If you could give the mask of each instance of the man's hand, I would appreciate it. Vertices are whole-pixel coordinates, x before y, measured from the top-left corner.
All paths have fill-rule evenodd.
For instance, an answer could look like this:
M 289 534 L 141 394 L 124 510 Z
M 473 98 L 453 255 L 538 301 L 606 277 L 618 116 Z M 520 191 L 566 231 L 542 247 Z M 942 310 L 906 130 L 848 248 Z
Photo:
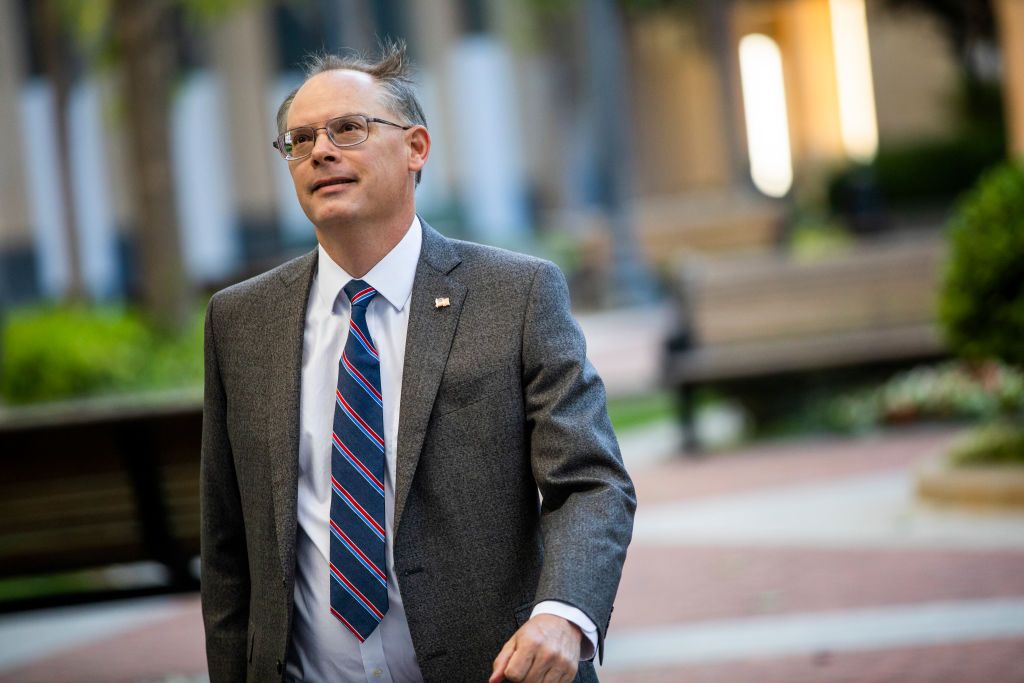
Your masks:
M 579 661 L 582 633 L 576 625 L 561 617 L 549 614 L 538 614 L 527 621 L 505 644 L 493 663 L 493 671 L 488 683 L 499 683 L 504 678 L 517 683 L 570 683 L 575 676 Z

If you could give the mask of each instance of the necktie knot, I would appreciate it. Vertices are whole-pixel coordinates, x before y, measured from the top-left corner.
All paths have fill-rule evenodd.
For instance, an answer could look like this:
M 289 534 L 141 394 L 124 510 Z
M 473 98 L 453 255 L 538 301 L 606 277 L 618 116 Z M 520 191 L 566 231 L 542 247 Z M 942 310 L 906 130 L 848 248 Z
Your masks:
M 366 308 L 377 291 L 362 280 L 351 280 L 344 288 L 344 292 L 349 299 L 353 307 L 359 306 Z

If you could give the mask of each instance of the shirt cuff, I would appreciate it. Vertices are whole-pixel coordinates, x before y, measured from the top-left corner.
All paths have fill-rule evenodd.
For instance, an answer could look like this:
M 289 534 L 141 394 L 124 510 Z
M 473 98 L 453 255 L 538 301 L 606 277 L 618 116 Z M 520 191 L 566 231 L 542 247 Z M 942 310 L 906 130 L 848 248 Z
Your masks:
M 531 618 L 539 614 L 550 614 L 564 618 L 579 627 L 584 637 L 581 643 L 580 661 L 586 661 L 592 660 L 596 654 L 598 633 L 595 625 L 587 615 L 577 608 L 564 602 L 553 600 L 546 600 L 536 604 L 531 613 Z

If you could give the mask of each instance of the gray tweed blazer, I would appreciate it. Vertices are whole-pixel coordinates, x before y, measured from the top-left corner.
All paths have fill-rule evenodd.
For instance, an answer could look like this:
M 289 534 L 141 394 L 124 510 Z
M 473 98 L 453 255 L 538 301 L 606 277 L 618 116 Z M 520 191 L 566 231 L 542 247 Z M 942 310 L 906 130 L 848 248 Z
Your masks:
M 585 356 L 585 341 L 571 316 L 565 279 L 555 265 L 532 257 L 445 238 L 423 222 L 424 237 L 411 299 L 398 437 L 394 546 L 395 568 L 418 661 L 426 681 L 486 681 L 493 658 L 538 601 L 555 598 L 580 608 L 598 627 L 601 652 L 630 536 L 636 499 L 606 413 L 604 386 Z M 294 587 L 300 384 L 305 309 L 317 261 L 315 251 L 214 295 L 207 310 L 205 338 L 205 390 L 201 477 L 202 607 L 211 682 L 280 681 L 290 639 Z M 593 665 L 584 662 L 576 681 L 597 681 Z M 436 297 L 448 297 L 450 306 L 435 307 Z

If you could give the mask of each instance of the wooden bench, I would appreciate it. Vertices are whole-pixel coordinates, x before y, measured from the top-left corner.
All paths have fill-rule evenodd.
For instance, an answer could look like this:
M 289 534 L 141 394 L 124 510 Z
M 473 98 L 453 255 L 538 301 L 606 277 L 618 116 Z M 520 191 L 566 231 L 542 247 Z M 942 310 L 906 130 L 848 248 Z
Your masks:
M 121 563 L 155 561 L 167 569 L 163 590 L 193 589 L 199 585 L 189 565 L 199 551 L 199 466 L 202 413 L 201 398 L 193 392 L 148 402 L 135 397 L 64 403 L 0 412 L 0 456 L 4 475 L 0 480 L 0 577 L 13 577 L 109 566 Z
M 696 256 L 685 258 L 674 275 L 680 322 L 678 333 L 669 341 L 664 381 L 680 393 L 687 450 L 699 448 L 694 431 L 694 399 L 697 388 L 725 381 L 790 375 L 819 369 L 849 367 L 882 362 L 931 358 L 943 355 L 943 345 L 935 321 L 936 302 L 944 244 L 940 235 L 863 243 L 835 256 L 803 263 L 776 252 L 708 258 Z

